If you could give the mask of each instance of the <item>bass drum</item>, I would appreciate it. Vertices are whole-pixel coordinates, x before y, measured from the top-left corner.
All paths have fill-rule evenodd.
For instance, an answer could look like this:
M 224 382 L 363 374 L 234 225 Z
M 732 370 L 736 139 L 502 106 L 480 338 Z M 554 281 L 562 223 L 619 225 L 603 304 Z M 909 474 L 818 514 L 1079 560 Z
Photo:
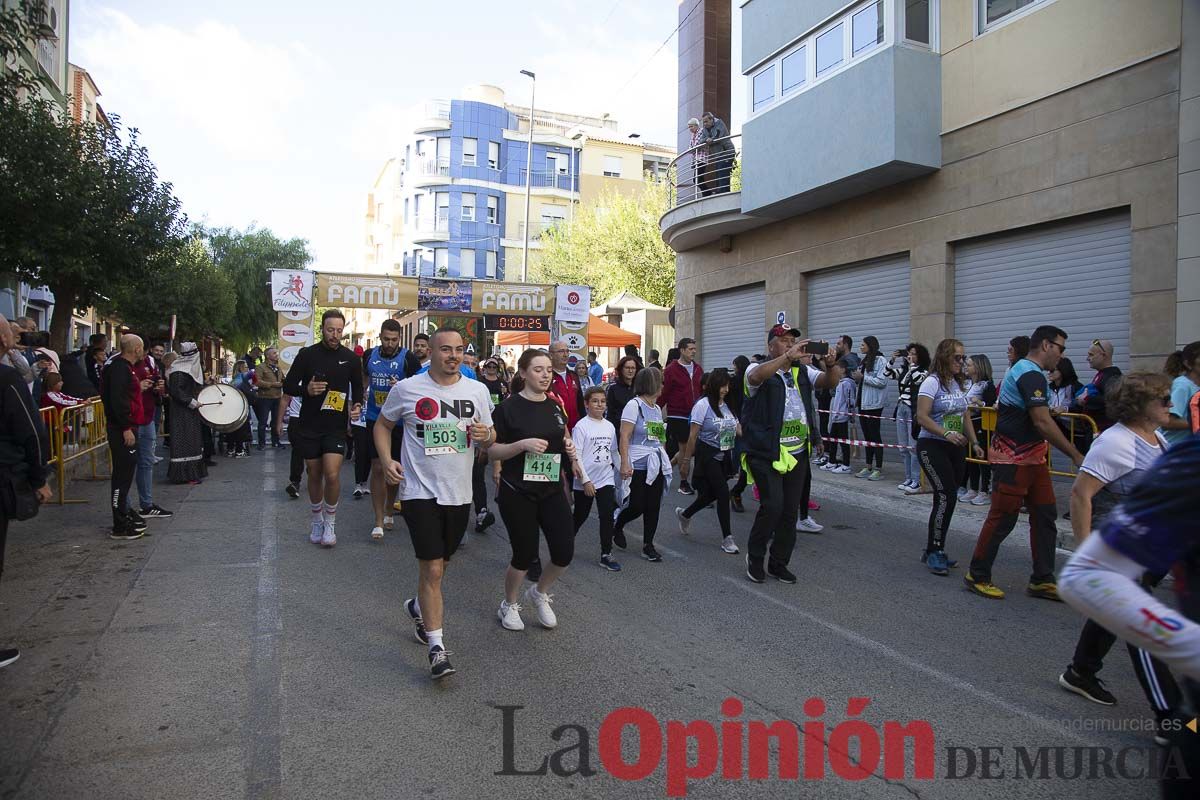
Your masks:
M 240 429 L 249 418 L 249 405 L 243 393 L 229 385 L 216 384 L 205 386 L 198 395 L 198 411 L 203 421 L 219 433 L 228 433 Z

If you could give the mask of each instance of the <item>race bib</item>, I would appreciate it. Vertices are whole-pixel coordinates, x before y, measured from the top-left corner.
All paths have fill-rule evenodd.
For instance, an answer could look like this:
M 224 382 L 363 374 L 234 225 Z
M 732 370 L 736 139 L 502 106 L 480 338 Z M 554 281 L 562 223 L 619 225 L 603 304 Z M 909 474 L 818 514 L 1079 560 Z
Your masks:
M 948 432 L 963 433 L 963 418 L 961 414 L 951 414 L 943 416 L 942 427 Z
M 379 390 L 377 389 L 373 391 L 375 405 L 381 409 L 385 403 L 390 391 L 391 390 Z
M 425 422 L 423 428 L 424 453 L 429 456 L 462 453 L 467 451 L 467 436 L 464 423 L 449 421 Z
M 648 440 L 661 444 L 665 443 L 666 438 L 665 431 L 665 423 L 646 420 L 645 423 L 646 435 Z
M 523 480 L 533 482 L 554 482 L 559 480 L 561 467 L 561 454 L 553 453 L 526 453 L 524 461 Z
M 493 407 L 500 403 L 500 396 L 496 393 L 491 393 L 490 397 Z
M 346 393 L 337 391 L 329 390 L 321 407 L 320 411 L 326 411 L 343 412 L 345 409 L 346 397 Z
M 798 419 L 784 420 L 781 435 L 781 444 L 788 449 L 794 449 L 806 443 L 808 438 L 808 425 L 803 421 Z
M 726 426 L 721 429 L 718 438 L 720 450 L 725 451 L 731 450 L 734 444 L 736 431 L 733 427 Z

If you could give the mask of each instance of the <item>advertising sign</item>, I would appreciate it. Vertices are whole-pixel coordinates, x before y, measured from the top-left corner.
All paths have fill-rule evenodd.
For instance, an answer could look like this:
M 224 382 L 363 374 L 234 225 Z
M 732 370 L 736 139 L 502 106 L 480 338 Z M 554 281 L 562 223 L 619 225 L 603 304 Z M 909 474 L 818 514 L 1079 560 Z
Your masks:
M 551 285 L 516 283 L 496 283 L 479 281 L 474 285 L 471 311 L 478 313 L 509 313 L 553 316 L 555 307 L 555 287 Z
M 451 312 L 470 312 L 472 304 L 472 282 L 468 280 L 449 280 L 423 276 L 419 278 L 417 304 L 419 310 Z
M 587 323 L 589 315 L 591 298 L 591 288 L 586 286 L 566 285 L 559 285 L 556 291 L 556 305 L 554 315 L 556 320 L 577 323 Z
M 312 313 L 312 297 L 315 272 L 299 270 L 271 270 L 271 293 L 273 309 L 277 311 L 299 311 Z
M 393 310 L 417 308 L 417 282 L 415 278 L 329 273 L 317 273 L 317 304 L 325 307 L 344 308 L 380 308 Z
M 588 322 L 577 323 L 555 320 L 553 341 L 565 340 L 569 351 L 568 365 L 573 370 L 578 360 L 586 360 L 588 343 L 587 336 Z
M 313 314 L 311 310 L 305 312 L 297 311 L 277 312 L 277 346 L 279 353 L 281 368 L 286 372 L 291 366 L 301 348 L 307 346 L 313 342 Z

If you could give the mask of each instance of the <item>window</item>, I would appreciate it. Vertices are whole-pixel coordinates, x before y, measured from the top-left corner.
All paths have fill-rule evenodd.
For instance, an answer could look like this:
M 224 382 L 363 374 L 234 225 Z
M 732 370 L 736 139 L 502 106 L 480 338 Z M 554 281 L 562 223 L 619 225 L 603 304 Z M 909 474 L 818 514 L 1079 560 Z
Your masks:
M 930 45 L 930 19 L 929 0 L 905 0 L 905 40 L 920 43 L 926 45 Z
M 497 252 L 488 250 L 486 253 L 486 263 L 485 267 L 486 271 L 486 277 L 495 279 L 497 275 Z
M 462 248 L 460 251 L 459 268 L 458 275 L 461 277 L 475 277 L 475 250 L 472 248 Z
M 461 220 L 466 221 L 475 221 L 475 215 L 476 195 L 473 193 L 463 193 L 461 196 Z
M 782 93 L 786 93 L 804 84 L 806 80 L 806 72 L 807 66 L 806 62 L 807 48 L 802 47 L 782 58 Z
M 434 248 L 434 275 L 437 277 L 448 277 L 449 273 L 448 264 L 448 248 Z
M 498 198 L 494 196 L 488 196 L 487 201 L 487 223 L 492 224 L 498 224 Z
M 547 153 L 549 173 L 564 176 L 568 174 L 569 170 L 569 164 L 567 155 L 563 153 Z
M 405 198 L 403 206 L 403 215 L 404 223 L 407 224 L 409 220 L 409 198 Z
M 402 255 L 401 270 L 402 274 L 407 275 L 409 274 L 410 263 L 408 251 L 403 251 Z
M 980 6 L 980 23 L 981 31 L 1013 13 L 1029 6 L 1040 4 L 1049 0 L 979 0 Z
M 424 155 L 424 139 L 417 139 L 415 143 L 415 151 L 417 156 L 419 157 Z
M 497 170 L 500 168 L 500 145 L 496 142 L 488 142 L 488 166 L 490 169 Z
M 852 55 L 857 55 L 877 44 L 882 43 L 884 37 L 882 0 L 878 0 L 852 16 Z
M 437 192 L 435 195 L 436 217 L 434 230 L 442 231 L 448 229 L 449 215 L 449 192 Z
M 757 74 L 753 80 L 753 110 L 757 111 L 775 100 L 775 65 L 773 64 Z
M 466 166 L 475 166 L 477 163 L 477 139 L 473 138 L 463 138 L 463 158 L 462 163 Z
M 419 222 L 421 214 L 421 199 L 422 195 L 418 194 L 413 196 L 414 206 L 414 215 L 417 221 Z
M 843 35 L 844 23 L 840 23 L 816 38 L 816 72 L 818 76 L 842 63 L 844 59 L 843 48 Z
M 621 177 L 622 171 L 622 159 L 618 156 L 613 156 L 605 155 L 603 163 L 603 175 L 607 177 Z
M 411 169 L 411 153 L 410 151 L 411 145 L 405 145 L 405 170 Z

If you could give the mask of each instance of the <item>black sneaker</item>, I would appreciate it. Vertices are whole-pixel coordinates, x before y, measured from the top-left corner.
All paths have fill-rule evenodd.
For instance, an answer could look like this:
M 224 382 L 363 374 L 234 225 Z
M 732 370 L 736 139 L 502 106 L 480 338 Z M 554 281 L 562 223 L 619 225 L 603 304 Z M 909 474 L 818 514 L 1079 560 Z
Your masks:
M 744 513 L 745 509 L 740 494 L 730 495 L 730 502 L 731 510 L 738 513 Z
M 415 602 L 413 598 L 409 598 L 404 604 L 405 611 L 408 613 L 414 625 L 414 636 L 420 643 L 428 645 L 428 640 L 426 630 L 423 622 L 423 618 L 414 610 Z
M 622 530 L 618 529 L 613 531 L 613 542 L 615 546 L 623 550 L 627 550 L 627 540 Z
M 1058 678 L 1059 685 L 1066 690 L 1077 694 L 1097 704 L 1111 706 L 1116 704 L 1116 698 L 1105 687 L 1102 680 L 1094 675 L 1080 675 L 1070 665 Z
M 134 530 L 145 532 L 148 526 L 145 519 L 138 513 L 130 509 L 126 515 L 130 527 Z
M 7 666 L 19 659 L 20 655 L 19 649 L 13 648 L 9 648 L 5 649 L 0 649 L 0 668 Z
M 484 533 L 488 527 L 495 523 L 496 519 L 493 513 L 490 510 L 486 509 L 478 514 L 477 513 L 475 528 L 475 533 Z
M 653 563 L 657 563 L 662 561 L 661 556 L 652 544 L 648 544 L 643 547 L 642 555 L 645 559 Z
M 128 519 L 124 519 L 114 524 L 108 538 L 116 540 L 134 540 L 145 536 L 145 528 L 138 529 L 134 528 Z
M 299 498 L 300 493 L 297 484 L 293 483 L 288 483 L 285 490 L 289 497 L 294 499 Z
M 781 582 L 789 584 L 795 584 L 797 580 L 795 575 L 788 569 L 786 565 L 777 563 L 773 563 L 768 566 L 767 573 Z
M 542 565 L 539 558 L 535 558 L 526 574 L 526 580 L 536 584 L 539 581 L 542 574 Z
M 438 680 L 453 674 L 457 672 L 448 660 L 448 652 L 444 650 L 441 646 L 434 646 L 429 652 L 430 669 L 432 678 Z
M 761 561 L 756 561 L 747 554 L 747 576 L 752 582 L 761 584 L 765 582 L 765 578 L 766 574 Z
M 690 496 L 695 494 L 695 490 L 691 486 L 688 480 L 684 479 L 681 479 L 678 491 L 680 494 Z
M 168 518 L 173 517 L 173 513 L 154 504 L 149 507 L 140 509 L 140 515 L 144 518 Z

